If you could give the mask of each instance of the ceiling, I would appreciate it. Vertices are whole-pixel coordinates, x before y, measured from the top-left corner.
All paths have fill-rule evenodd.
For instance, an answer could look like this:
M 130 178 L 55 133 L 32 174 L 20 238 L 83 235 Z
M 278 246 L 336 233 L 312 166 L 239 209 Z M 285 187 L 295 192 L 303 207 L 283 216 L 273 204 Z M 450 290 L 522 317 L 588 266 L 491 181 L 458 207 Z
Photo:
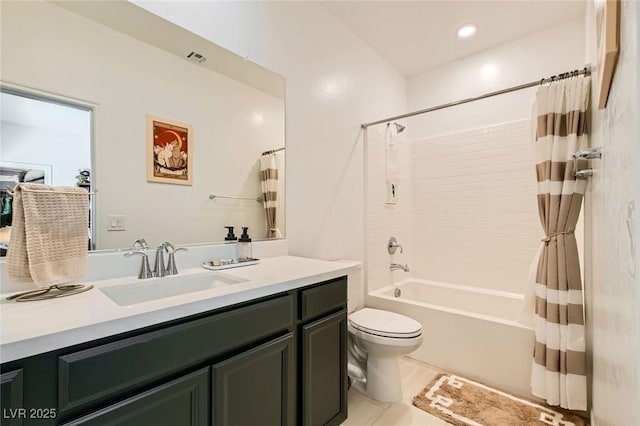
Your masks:
M 3 92 L 0 95 L 0 123 L 6 123 L 35 128 L 44 129 L 50 132 L 56 132 L 74 135 L 87 136 L 91 131 L 91 120 L 90 111 L 72 107 L 57 103 L 20 96 Z
M 401 72 L 408 77 L 434 67 L 510 41 L 572 19 L 578 19 L 585 14 L 585 2 L 580 0 L 494 1 L 450 1 L 324 1 L 320 2 L 327 10 Z M 458 27 L 471 22 L 477 26 L 477 33 L 469 39 L 458 39 L 457 34 Z

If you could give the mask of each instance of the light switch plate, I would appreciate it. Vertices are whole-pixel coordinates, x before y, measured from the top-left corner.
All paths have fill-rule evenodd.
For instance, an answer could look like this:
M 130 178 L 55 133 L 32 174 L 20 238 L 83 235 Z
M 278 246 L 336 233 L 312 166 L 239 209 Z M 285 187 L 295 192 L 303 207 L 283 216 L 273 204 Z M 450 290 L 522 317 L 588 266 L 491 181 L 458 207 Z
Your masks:
M 126 216 L 122 215 L 109 215 L 108 218 L 108 231 L 125 231 L 126 229 Z

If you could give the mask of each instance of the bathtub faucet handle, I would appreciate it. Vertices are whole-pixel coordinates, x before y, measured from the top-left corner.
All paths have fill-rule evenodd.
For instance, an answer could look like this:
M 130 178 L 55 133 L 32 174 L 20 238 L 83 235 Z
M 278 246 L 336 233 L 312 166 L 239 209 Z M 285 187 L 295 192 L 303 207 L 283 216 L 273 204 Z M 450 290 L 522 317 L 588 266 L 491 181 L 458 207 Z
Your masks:
M 387 247 L 389 255 L 390 254 L 395 254 L 395 253 L 399 247 L 400 249 L 400 253 L 403 253 L 403 246 L 397 243 L 397 239 L 395 237 L 391 237 L 389 241 Z

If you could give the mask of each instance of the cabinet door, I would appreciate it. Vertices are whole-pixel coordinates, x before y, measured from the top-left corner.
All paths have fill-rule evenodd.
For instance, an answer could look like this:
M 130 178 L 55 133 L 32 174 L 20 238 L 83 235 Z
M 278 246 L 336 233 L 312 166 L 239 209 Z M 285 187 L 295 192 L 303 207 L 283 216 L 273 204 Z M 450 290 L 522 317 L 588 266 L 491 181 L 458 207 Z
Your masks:
M 19 369 L 5 373 L 0 376 L 0 393 L 2 413 L 1 422 L 3 426 L 18 426 L 23 424 L 22 419 L 27 417 L 24 410 L 23 399 L 23 380 L 22 369 Z
M 209 368 L 204 368 L 152 389 L 65 424 L 65 426 L 74 425 L 92 426 L 97 425 L 122 425 L 139 426 L 144 425 L 165 426 L 207 426 L 209 422 Z
M 212 394 L 213 407 L 212 414 L 214 426 L 247 426 L 251 425 L 270 426 L 295 425 L 295 361 L 293 332 L 284 336 L 257 347 L 217 364 L 212 367 Z
M 347 345 L 346 310 L 342 311 L 309 324 L 302 327 L 302 363 L 301 368 L 303 380 L 302 385 L 302 424 L 306 426 L 338 425 L 347 419 Z

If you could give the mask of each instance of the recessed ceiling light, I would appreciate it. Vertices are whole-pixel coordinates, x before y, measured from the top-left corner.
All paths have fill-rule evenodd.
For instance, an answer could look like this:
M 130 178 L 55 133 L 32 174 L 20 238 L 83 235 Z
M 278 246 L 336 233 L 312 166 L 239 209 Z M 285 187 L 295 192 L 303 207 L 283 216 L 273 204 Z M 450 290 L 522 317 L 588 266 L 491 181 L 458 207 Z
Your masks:
M 460 28 L 459 27 L 458 34 L 457 32 L 459 38 L 467 38 L 472 36 L 476 32 L 476 28 L 475 25 L 467 24 L 469 25 L 465 25 Z

